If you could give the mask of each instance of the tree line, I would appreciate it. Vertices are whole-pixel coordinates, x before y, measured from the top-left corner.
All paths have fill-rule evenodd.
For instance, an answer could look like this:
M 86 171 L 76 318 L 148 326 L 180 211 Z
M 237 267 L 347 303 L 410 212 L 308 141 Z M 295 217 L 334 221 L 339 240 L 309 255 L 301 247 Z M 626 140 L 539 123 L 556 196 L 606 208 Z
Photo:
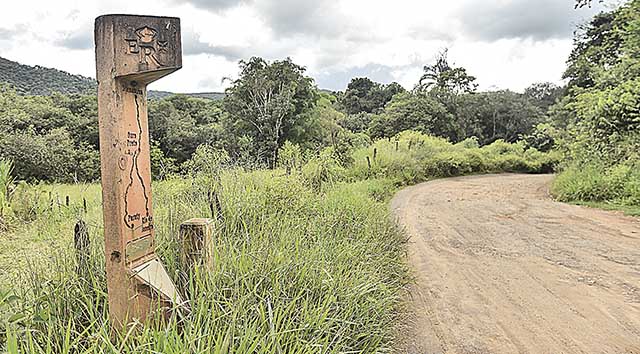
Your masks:
M 226 91 L 224 99 L 216 101 L 179 95 L 149 102 L 149 125 L 154 178 L 162 178 L 184 171 L 184 166 L 201 144 L 226 153 L 235 164 L 256 167 L 273 167 L 277 165 L 279 151 L 286 141 L 300 146 L 305 155 L 310 156 L 329 146 L 344 157 L 350 149 L 370 143 L 372 139 L 392 137 L 402 131 L 410 129 L 449 139 L 453 143 L 475 136 L 481 144 L 488 144 L 499 139 L 512 142 L 531 132 L 533 127 L 544 119 L 546 109 L 561 89 L 551 84 L 536 84 L 522 94 L 509 91 L 477 92 L 474 77 L 467 74 L 465 69 L 449 66 L 445 50 L 439 56 L 435 65 L 425 67 L 425 73 L 413 90 L 407 91 L 397 83 L 381 84 L 364 77 L 354 78 L 343 92 L 329 92 L 318 90 L 312 78 L 305 74 L 305 68 L 288 59 L 270 62 L 257 57 L 240 62 L 241 73 Z M 5 85 L 0 91 L 0 158 L 14 161 L 16 178 L 30 181 L 92 181 L 99 177 L 99 146 L 96 97 L 92 95 L 67 95 L 56 93 L 49 96 L 24 96 Z
M 349 163 L 349 151 L 378 139 L 390 139 L 406 129 L 448 139 L 452 144 L 473 138 L 482 146 L 500 140 L 516 142 L 544 151 L 559 149 L 572 159 L 614 156 L 631 156 L 636 147 L 638 98 L 636 18 L 639 1 L 631 1 L 616 10 L 600 14 L 579 28 L 565 74 L 567 84 L 561 87 L 551 83 L 535 83 L 520 94 L 509 90 L 478 91 L 475 77 L 464 68 L 451 63 L 445 50 L 437 54 L 435 62 L 425 66 L 413 89 L 407 90 L 397 83 L 381 84 L 364 77 L 353 78 L 344 91 L 330 92 L 318 89 L 303 67 L 289 59 L 270 61 L 256 57 L 240 61 L 240 74 L 226 91 L 223 99 L 217 101 L 181 95 L 151 101 L 149 105 L 149 126 L 151 139 L 152 171 L 156 179 L 186 172 L 189 161 L 200 145 L 221 153 L 233 164 L 251 167 L 276 167 L 280 151 L 286 142 L 299 147 L 303 158 L 311 158 L 327 147 L 343 163 Z M 98 132 L 96 98 L 92 95 L 74 95 L 25 96 L 5 86 L 0 91 L 0 158 L 14 161 L 16 178 L 30 181 L 91 181 L 99 178 Z

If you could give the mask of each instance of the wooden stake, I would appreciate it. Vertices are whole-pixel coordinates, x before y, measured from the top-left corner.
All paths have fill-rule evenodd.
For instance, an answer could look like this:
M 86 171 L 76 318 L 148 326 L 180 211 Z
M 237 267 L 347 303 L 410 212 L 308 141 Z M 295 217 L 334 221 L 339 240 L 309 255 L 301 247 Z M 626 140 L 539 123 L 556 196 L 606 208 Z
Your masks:
M 119 328 L 134 320 L 145 321 L 151 312 L 158 307 L 158 300 L 162 303 L 175 302 L 181 304 L 182 300 L 169 276 L 155 253 L 155 231 L 152 204 L 149 137 L 147 113 L 147 84 L 182 68 L 179 18 L 123 15 L 107 15 L 96 18 L 95 25 L 96 63 L 98 86 L 98 107 L 105 244 L 106 267 L 110 317 L 115 328 Z
M 201 263 L 212 269 L 213 265 L 212 259 L 214 242 L 213 244 L 214 219 L 194 218 L 183 222 L 180 226 L 180 235 L 181 251 L 180 260 L 185 270 L 192 270 L 196 264 Z

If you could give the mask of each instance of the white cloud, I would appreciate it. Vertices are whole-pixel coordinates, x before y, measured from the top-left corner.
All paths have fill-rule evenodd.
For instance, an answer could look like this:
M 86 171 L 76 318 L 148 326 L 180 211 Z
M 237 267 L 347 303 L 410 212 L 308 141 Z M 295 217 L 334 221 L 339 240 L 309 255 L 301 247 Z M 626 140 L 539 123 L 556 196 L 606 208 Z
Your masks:
M 477 77 L 481 88 L 499 87 L 520 90 L 533 82 L 544 81 L 559 82 L 571 45 L 571 29 L 579 20 L 593 14 L 595 9 L 571 10 L 571 0 L 490 0 L 481 2 L 476 0 L 443 1 L 431 0 L 397 0 L 392 2 L 381 0 L 245 0 L 239 1 L 167 0 L 148 3 L 123 0 L 89 2 L 77 0 L 27 0 L 6 2 L 0 15 L 0 56 L 26 64 L 47 66 L 87 76 L 95 76 L 92 42 L 93 18 L 106 13 L 126 13 L 177 16 L 181 18 L 184 50 L 183 69 L 153 84 L 154 89 L 183 92 L 224 90 L 223 77 L 235 77 L 238 71 L 237 59 L 261 56 L 271 60 L 290 57 L 298 64 L 305 66 L 322 88 L 343 89 L 351 75 L 368 76 L 383 81 L 397 81 L 410 89 L 420 77 L 422 66 L 432 61 L 436 53 L 445 47 L 450 47 L 450 59 Z

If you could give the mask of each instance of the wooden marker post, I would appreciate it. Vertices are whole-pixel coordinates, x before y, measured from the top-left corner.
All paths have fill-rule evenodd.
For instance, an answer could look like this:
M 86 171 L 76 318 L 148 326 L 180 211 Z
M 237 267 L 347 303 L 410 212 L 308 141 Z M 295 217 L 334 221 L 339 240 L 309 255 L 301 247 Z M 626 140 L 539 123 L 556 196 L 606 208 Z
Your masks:
M 181 55 L 180 23 L 178 18 L 123 15 L 107 15 L 96 18 L 95 25 L 96 62 L 98 86 L 98 106 L 106 266 L 110 316 L 114 328 L 121 328 L 134 319 L 145 321 L 159 306 L 173 303 L 181 305 L 182 299 L 155 252 L 155 248 L 150 169 L 150 151 L 147 110 L 147 85 L 152 82 L 181 68 L 182 64 Z
M 181 261 L 185 269 L 192 270 L 197 263 L 201 263 L 209 269 L 213 268 L 213 232 L 214 220 L 206 218 L 193 218 L 184 222 L 180 225 Z

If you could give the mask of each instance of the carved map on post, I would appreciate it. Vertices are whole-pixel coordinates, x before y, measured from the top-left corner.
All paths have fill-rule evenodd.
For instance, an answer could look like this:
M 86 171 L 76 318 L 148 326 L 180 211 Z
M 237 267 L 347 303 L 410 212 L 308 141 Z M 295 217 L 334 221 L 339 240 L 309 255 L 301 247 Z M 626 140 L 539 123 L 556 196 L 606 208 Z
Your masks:
M 122 144 L 124 149 L 124 169 L 126 173 L 124 197 L 124 223 L 131 232 L 126 247 L 126 261 L 131 262 L 141 258 L 153 252 L 153 233 L 154 227 L 151 201 L 150 172 L 150 166 L 148 152 L 149 147 L 148 140 L 146 109 L 146 99 L 136 91 L 135 87 L 125 87 L 125 95 L 131 97 L 124 102 L 133 102 L 135 115 L 125 117 L 126 137 Z

